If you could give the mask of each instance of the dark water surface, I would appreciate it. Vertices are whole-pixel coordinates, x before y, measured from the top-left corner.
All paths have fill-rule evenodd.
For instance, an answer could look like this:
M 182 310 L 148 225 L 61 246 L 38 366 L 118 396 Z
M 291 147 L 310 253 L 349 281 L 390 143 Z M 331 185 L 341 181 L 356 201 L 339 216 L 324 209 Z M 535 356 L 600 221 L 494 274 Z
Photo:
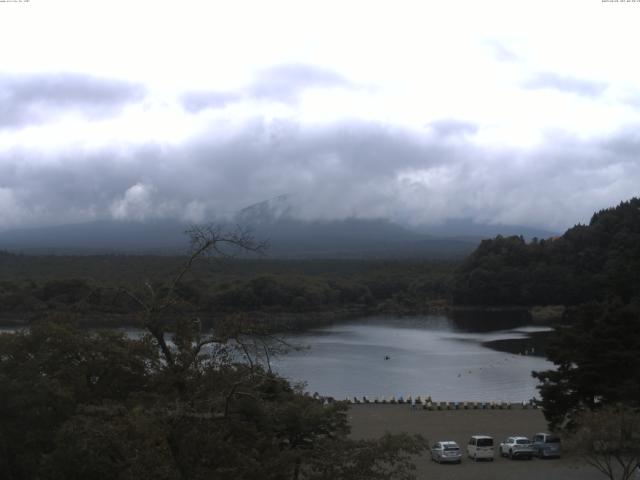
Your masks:
M 532 325 L 528 316 L 512 312 L 458 312 L 453 316 L 425 316 L 407 317 L 381 316 L 369 317 L 286 336 L 287 342 L 304 348 L 271 358 L 272 368 L 293 382 L 307 382 L 306 390 L 339 399 L 351 397 L 430 396 L 436 401 L 526 401 L 537 395 L 536 380 L 531 377 L 531 370 L 547 370 L 554 366 L 543 357 L 544 338 L 551 328 Z M 144 334 L 143 330 L 126 328 L 122 330 L 131 337 L 138 337 Z M 0 333 L 16 331 L 16 328 L 0 328 Z
M 531 371 L 550 369 L 553 365 L 540 355 L 540 334 L 550 328 L 529 325 L 526 318 L 515 314 L 494 316 L 488 320 L 439 316 L 425 316 L 406 318 L 376 316 L 287 336 L 288 341 L 308 348 L 272 358 L 272 368 L 293 382 L 306 381 L 306 390 L 341 399 L 364 395 L 368 397 L 385 396 L 429 395 L 436 401 L 494 400 L 519 401 L 527 400 L 537 395 L 536 380 L 531 377 Z M 536 343 L 531 343 L 531 334 L 536 334 Z

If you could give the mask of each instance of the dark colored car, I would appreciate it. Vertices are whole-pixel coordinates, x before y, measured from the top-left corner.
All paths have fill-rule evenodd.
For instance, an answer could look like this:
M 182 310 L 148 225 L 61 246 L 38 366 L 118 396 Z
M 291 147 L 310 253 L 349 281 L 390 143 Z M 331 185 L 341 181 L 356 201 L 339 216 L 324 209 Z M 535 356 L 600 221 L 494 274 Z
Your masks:
M 540 458 L 550 458 L 554 457 L 556 458 L 561 456 L 561 442 L 559 436 L 548 433 L 536 433 L 533 437 L 532 443 L 535 455 Z

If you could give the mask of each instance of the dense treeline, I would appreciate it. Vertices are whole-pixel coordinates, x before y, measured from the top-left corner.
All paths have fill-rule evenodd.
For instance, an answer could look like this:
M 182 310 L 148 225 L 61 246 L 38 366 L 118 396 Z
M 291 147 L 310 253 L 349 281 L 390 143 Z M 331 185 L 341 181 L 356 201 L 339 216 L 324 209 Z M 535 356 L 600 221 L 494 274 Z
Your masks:
M 288 313 L 329 312 L 342 309 L 397 311 L 427 309 L 431 305 L 445 301 L 449 293 L 454 263 L 418 261 L 346 261 L 314 260 L 302 261 L 233 259 L 211 263 L 204 261 L 195 264 L 193 270 L 180 283 L 176 292 L 180 301 L 180 311 L 208 315 L 235 312 Z M 126 317 L 137 312 L 137 304 L 123 292 L 122 286 L 133 292 L 144 288 L 146 281 L 162 289 L 163 282 L 179 269 L 181 258 L 154 256 L 29 256 L 0 253 L 0 315 L 5 319 L 19 320 L 40 318 L 45 312 L 57 311 L 72 312 L 108 324 L 113 321 L 126 323 Z
M 634 198 L 613 208 L 603 210 L 594 214 L 589 225 L 578 225 L 570 229 L 561 237 L 543 240 L 535 239 L 527 244 L 522 237 L 500 237 L 482 242 L 474 253 L 467 258 L 458 270 L 452 294 L 454 303 L 481 305 L 516 305 L 553 304 L 576 305 L 591 301 L 601 301 L 615 296 L 626 303 L 640 293 L 640 199 Z

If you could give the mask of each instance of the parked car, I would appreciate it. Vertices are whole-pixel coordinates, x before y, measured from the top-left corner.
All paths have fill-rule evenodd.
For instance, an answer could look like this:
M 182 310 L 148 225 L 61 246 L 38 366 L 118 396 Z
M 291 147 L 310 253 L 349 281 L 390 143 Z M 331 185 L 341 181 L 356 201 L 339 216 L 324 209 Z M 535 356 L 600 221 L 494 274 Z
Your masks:
M 439 441 L 434 443 L 433 447 L 431 449 L 431 459 L 439 463 L 447 462 L 452 463 L 461 463 L 462 454 L 459 447 L 455 441 Z
M 493 462 L 494 458 L 494 441 L 492 437 L 484 435 L 473 435 L 470 439 L 467 445 L 467 455 L 475 461 L 481 459 L 488 459 Z
M 561 442 L 558 436 L 548 433 L 536 433 L 533 437 L 532 445 L 534 450 L 534 454 L 540 458 L 561 457 Z
M 524 458 L 531 459 L 534 453 L 534 451 L 531 442 L 527 437 L 521 436 L 513 436 L 508 438 L 503 442 L 499 446 L 501 456 L 507 456 L 512 459 L 517 458 Z

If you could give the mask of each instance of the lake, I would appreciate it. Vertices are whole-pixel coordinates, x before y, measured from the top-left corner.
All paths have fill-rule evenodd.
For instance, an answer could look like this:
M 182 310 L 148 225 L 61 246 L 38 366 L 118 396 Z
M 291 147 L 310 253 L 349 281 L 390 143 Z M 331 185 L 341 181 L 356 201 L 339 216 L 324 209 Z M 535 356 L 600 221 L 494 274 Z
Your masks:
M 434 401 L 463 401 L 470 400 L 519 402 L 537 396 L 536 380 L 531 377 L 531 370 L 546 370 L 554 366 L 543 357 L 540 339 L 551 328 L 530 325 L 525 317 L 515 314 L 485 313 L 486 318 L 478 318 L 476 314 L 462 315 L 457 318 L 431 315 L 407 318 L 376 316 L 286 336 L 287 341 L 308 348 L 275 357 L 271 363 L 273 369 L 293 382 L 306 381 L 306 391 L 340 399 L 356 396 L 372 398 L 379 396 L 430 395 Z
M 284 336 L 285 341 L 304 348 L 271 358 L 272 369 L 293 382 L 306 382 L 306 390 L 339 399 L 367 396 L 372 399 L 378 396 L 431 396 L 434 401 L 526 401 L 537 395 L 536 380 L 531 377 L 531 370 L 547 370 L 554 366 L 543 357 L 544 336 L 552 329 L 548 327 L 532 325 L 528 313 L 507 311 L 489 312 L 467 311 L 449 315 L 430 315 L 410 317 L 384 316 L 373 316 Z M 131 338 L 143 335 L 143 330 L 122 328 Z M 13 332 L 16 328 L 2 328 L 0 332 Z

